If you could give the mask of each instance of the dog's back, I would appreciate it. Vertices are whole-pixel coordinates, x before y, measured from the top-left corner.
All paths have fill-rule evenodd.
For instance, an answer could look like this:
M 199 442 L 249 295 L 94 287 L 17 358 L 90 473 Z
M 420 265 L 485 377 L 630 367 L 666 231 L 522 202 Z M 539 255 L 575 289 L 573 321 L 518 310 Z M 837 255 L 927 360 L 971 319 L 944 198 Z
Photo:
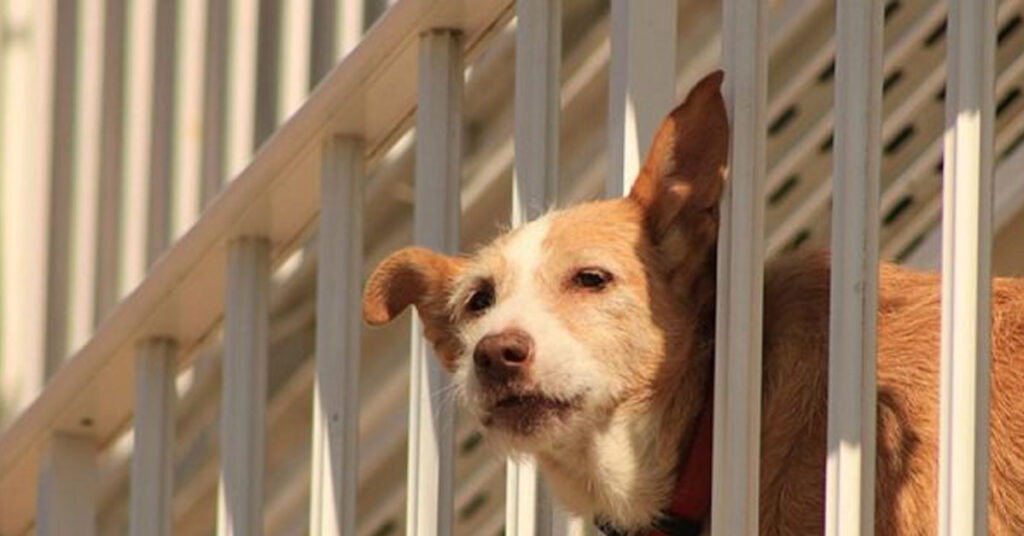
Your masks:
M 823 520 L 824 475 L 827 417 L 829 260 L 826 254 L 791 255 L 774 263 L 766 270 L 762 447 L 762 533 L 820 533 Z M 880 534 L 916 534 L 935 526 L 937 490 L 941 286 L 939 276 L 883 264 L 880 274 L 877 346 L 878 434 L 876 532 Z M 1024 534 L 1024 418 L 1024 310 L 1024 280 L 998 279 L 993 282 L 990 471 L 990 531 L 997 534 Z

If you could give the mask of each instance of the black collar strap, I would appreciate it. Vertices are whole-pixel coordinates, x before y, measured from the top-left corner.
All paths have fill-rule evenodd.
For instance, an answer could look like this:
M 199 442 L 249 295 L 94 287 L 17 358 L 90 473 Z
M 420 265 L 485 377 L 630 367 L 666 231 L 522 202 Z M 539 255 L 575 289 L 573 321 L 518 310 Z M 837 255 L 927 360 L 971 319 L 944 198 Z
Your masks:
M 703 528 L 702 524 L 692 520 L 680 518 L 669 514 L 663 514 L 655 523 L 651 530 L 651 534 L 662 534 L 665 536 L 699 536 Z M 606 536 L 643 536 L 647 531 L 624 531 L 616 528 L 605 521 L 599 520 L 595 522 L 600 531 Z

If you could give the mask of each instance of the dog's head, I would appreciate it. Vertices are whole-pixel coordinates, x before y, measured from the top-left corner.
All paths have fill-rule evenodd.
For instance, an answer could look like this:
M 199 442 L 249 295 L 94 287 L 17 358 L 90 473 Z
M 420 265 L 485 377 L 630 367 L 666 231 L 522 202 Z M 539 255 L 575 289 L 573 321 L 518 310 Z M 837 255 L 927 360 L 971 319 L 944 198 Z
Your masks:
M 718 202 L 723 188 L 728 148 L 728 124 L 720 87 L 723 75 L 719 71 L 703 79 L 661 125 L 646 161 L 628 197 L 590 203 L 556 211 L 501 236 L 470 257 L 450 257 L 419 248 L 405 248 L 383 261 L 369 280 L 364 299 L 364 317 L 373 326 L 389 322 L 410 305 L 415 305 L 442 365 L 453 374 L 464 403 L 493 438 L 514 450 L 536 452 L 552 449 L 601 425 L 616 411 L 650 401 L 661 390 L 678 388 L 664 381 L 708 365 L 689 362 L 687 348 L 693 344 L 700 310 L 713 300 L 714 252 L 718 222 Z

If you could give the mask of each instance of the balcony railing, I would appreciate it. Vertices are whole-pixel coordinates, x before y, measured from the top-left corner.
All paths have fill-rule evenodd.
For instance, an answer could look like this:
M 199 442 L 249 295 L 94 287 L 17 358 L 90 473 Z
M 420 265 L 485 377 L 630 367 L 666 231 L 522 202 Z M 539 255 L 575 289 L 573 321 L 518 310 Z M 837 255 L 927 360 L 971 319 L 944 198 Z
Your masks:
M 43 42 L 54 43 L 49 130 L 50 224 L 59 240 L 32 226 L 23 240 L 49 244 L 50 278 L 71 285 L 48 310 L 46 349 L 52 377 L 0 436 L 0 535 L 93 533 L 99 505 L 98 459 L 131 438 L 130 530 L 134 534 L 170 534 L 175 522 L 176 405 L 186 375 L 198 382 L 200 352 L 221 344 L 217 533 L 260 535 L 274 514 L 266 503 L 268 426 L 281 410 L 267 400 L 272 377 L 274 278 L 301 255 L 316 256 L 315 365 L 294 375 L 312 385 L 310 465 L 290 469 L 309 492 L 308 528 L 315 534 L 363 534 L 385 525 L 356 522 L 401 507 L 402 497 L 381 497 L 374 512 L 357 510 L 362 464 L 377 453 L 357 452 L 360 441 L 361 288 L 367 261 L 366 224 L 408 216 L 397 209 L 381 213 L 368 201 L 398 181 L 368 174 L 415 138 L 414 189 L 398 193 L 413 205 L 412 242 L 450 253 L 461 249 L 459 220 L 475 196 L 465 185 L 464 92 L 488 58 L 514 39 L 513 151 L 497 150 L 476 167 L 513 167 L 510 223 L 520 225 L 559 201 L 561 114 L 608 65 L 606 168 L 596 173 L 609 197 L 627 192 L 658 122 L 675 100 L 677 83 L 714 64 L 719 42 L 732 128 L 731 173 L 720 236 L 712 532 L 721 535 L 756 533 L 758 524 L 762 271 L 764 258 L 830 229 L 814 221 L 832 201 L 831 243 L 833 254 L 826 521 L 828 534 L 869 534 L 874 529 L 874 324 L 878 259 L 909 255 L 938 217 L 938 207 L 914 208 L 911 222 L 892 232 L 879 223 L 907 198 L 945 152 L 942 436 L 940 533 L 985 534 L 985 452 L 987 393 L 990 262 L 994 228 L 1020 207 L 1023 189 L 1002 170 L 1019 169 L 1024 112 L 996 126 L 996 98 L 1020 89 L 1024 60 L 1007 24 L 1020 16 L 1019 1 L 949 0 L 946 68 L 905 74 L 918 82 L 885 110 L 884 93 L 894 80 L 882 67 L 923 60 L 948 8 L 941 2 L 906 2 L 917 16 L 888 25 L 883 0 L 837 3 L 835 40 L 802 52 L 803 63 L 773 65 L 783 76 L 769 83 L 769 60 L 802 19 L 824 9 L 814 0 L 786 2 L 770 21 L 770 2 L 722 0 L 721 26 L 695 54 L 688 73 L 677 73 L 677 0 L 611 1 L 609 23 L 581 57 L 563 56 L 562 3 L 556 0 L 399 0 L 359 41 L 329 21 L 355 2 L 130 2 L 46 2 Z M 405 528 L 409 534 L 453 534 L 458 509 L 473 499 L 456 492 L 456 450 L 470 442 L 450 402 L 436 395 L 448 381 L 425 347 L 414 318 L 408 342 L 409 381 Z M 505 515 L 472 526 L 473 533 L 552 534 L 585 530 L 553 508 L 532 464 L 508 462 Z M 906 139 L 907 120 L 943 85 L 949 110 L 939 135 L 911 158 L 890 164 L 885 156 Z M 64 46 L 79 51 L 80 62 L 105 62 L 132 71 L 132 86 L 116 68 L 94 78 L 77 77 Z M 100 237 L 81 274 L 66 257 L 90 235 Z M 78 131 L 112 112 L 125 118 L 93 140 Z M 261 32 L 255 13 L 277 10 L 281 31 Z M 72 210 L 76 194 L 100 198 L 92 213 Z M 86 194 L 70 187 L 73 167 L 86 170 Z M 274 76 L 258 65 L 286 50 Z M 482 489 L 492 472 L 458 476 Z M 800 181 L 813 168 L 822 168 L 831 181 Z M 819 102 L 829 87 L 836 92 L 833 107 Z M 997 176 L 1007 195 L 992 203 Z M 800 115 L 799 104 L 828 110 Z M 324 49 L 345 51 L 338 65 Z M 177 79 L 160 65 L 181 65 Z

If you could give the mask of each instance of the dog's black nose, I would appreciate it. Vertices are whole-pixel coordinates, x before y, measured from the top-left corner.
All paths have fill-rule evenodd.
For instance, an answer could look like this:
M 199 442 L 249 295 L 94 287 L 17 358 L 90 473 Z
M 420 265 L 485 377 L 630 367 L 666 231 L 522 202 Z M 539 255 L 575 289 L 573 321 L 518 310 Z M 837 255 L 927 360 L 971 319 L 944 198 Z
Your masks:
M 502 384 L 507 383 L 523 374 L 533 360 L 534 346 L 532 338 L 526 333 L 519 329 L 510 329 L 499 333 L 487 335 L 478 342 L 473 355 L 476 373 L 483 382 Z

